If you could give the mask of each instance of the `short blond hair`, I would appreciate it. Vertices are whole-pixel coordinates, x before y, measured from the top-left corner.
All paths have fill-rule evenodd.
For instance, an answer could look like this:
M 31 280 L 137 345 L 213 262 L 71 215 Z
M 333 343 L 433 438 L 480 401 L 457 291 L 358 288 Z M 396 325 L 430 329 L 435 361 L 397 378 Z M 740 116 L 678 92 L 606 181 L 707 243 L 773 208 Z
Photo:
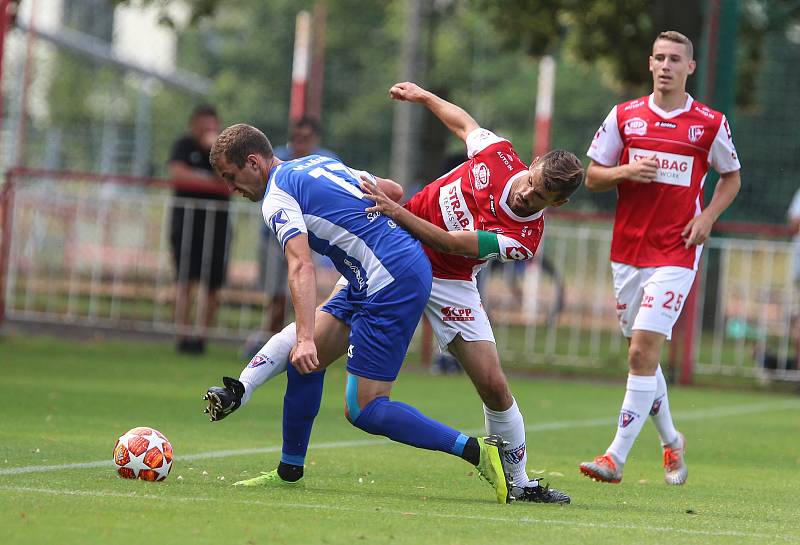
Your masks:
M 691 40 L 683 34 L 679 32 L 670 30 L 670 31 L 661 32 L 653 42 L 653 47 L 658 40 L 666 40 L 682 44 L 686 47 L 689 58 L 689 60 L 693 59 L 693 45 Z

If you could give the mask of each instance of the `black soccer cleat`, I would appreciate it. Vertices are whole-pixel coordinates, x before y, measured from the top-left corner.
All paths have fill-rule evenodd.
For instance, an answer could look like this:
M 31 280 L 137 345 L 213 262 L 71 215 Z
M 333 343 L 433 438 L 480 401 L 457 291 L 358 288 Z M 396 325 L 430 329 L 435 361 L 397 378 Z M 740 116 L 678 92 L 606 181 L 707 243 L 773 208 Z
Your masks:
M 550 488 L 549 485 L 543 485 L 539 482 L 542 480 L 537 478 L 529 481 L 528 486 L 522 487 L 513 486 L 511 494 L 515 501 L 539 503 L 568 504 L 571 502 L 571 498 L 566 494 L 558 490 Z
M 221 420 L 233 412 L 241 406 L 241 399 L 245 392 L 244 386 L 239 380 L 229 377 L 223 377 L 223 381 L 224 387 L 215 386 L 209 387 L 203 399 L 208 401 L 208 407 L 203 411 L 209 415 L 212 422 Z

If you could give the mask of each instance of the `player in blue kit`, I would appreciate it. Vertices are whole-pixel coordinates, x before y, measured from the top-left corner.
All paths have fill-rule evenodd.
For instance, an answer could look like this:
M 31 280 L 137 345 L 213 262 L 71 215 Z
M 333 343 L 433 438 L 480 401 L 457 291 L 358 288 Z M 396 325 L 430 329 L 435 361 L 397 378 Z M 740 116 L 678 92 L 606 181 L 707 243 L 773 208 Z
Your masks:
M 370 203 L 358 185 L 363 176 L 385 187 L 395 183 L 353 170 L 334 159 L 316 155 L 285 162 L 275 157 L 268 139 L 260 130 L 240 123 L 227 128 L 218 138 L 211 151 L 211 163 L 218 175 L 234 190 L 255 203 L 261 201 L 264 220 L 283 246 L 288 262 L 288 281 L 295 309 L 297 342 L 292 351 L 284 406 L 283 447 L 278 470 L 236 484 L 257 485 L 272 480 L 296 482 L 303 477 L 304 460 L 313 421 L 319 409 L 325 367 L 347 352 L 346 418 L 359 429 L 412 446 L 454 454 L 472 463 L 494 488 L 499 504 L 510 501 L 508 476 L 504 472 L 501 460 L 502 437 L 473 438 L 431 419 L 407 404 L 390 400 L 391 389 L 431 291 L 431 266 L 418 241 L 384 215 L 364 211 Z M 328 257 L 349 283 L 315 313 L 316 282 L 311 250 Z M 217 395 L 214 389 L 209 389 L 209 397 Z

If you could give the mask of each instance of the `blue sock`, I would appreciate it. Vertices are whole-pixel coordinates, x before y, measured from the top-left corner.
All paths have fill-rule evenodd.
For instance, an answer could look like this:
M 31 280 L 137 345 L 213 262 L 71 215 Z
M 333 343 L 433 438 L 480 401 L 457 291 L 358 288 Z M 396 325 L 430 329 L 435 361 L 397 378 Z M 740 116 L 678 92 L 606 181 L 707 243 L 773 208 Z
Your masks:
M 319 411 L 323 391 L 324 371 L 302 375 L 290 364 L 287 368 L 287 386 L 284 398 L 283 413 L 283 444 L 281 456 L 281 463 L 303 467 L 309 443 L 314 420 Z
M 387 437 L 395 441 L 420 448 L 444 452 L 463 457 L 464 449 L 469 437 L 451 428 L 428 417 L 412 406 L 396 401 L 390 401 L 388 397 L 377 397 L 363 408 L 353 422 L 355 426 L 369 433 Z

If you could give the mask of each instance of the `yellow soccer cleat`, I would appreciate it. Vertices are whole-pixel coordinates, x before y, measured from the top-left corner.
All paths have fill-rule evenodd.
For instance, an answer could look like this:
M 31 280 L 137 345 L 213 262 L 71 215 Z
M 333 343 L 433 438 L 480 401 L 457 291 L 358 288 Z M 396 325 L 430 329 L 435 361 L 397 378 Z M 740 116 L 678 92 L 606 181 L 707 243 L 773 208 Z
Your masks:
M 498 435 L 491 436 L 477 439 L 480 449 L 480 456 L 478 465 L 476 467 L 481 477 L 491 484 L 495 489 L 497 500 L 499 504 L 506 504 L 511 502 L 512 498 L 510 494 L 511 486 L 509 475 L 504 472 L 502 461 L 502 448 L 509 443 L 505 441 Z
M 287 487 L 291 488 L 300 487 L 304 487 L 305 483 L 303 477 L 302 477 L 296 481 L 285 481 L 277 474 L 277 469 L 267 472 L 261 472 L 260 476 L 236 482 L 232 486 L 257 487 L 257 486 L 268 487 Z

